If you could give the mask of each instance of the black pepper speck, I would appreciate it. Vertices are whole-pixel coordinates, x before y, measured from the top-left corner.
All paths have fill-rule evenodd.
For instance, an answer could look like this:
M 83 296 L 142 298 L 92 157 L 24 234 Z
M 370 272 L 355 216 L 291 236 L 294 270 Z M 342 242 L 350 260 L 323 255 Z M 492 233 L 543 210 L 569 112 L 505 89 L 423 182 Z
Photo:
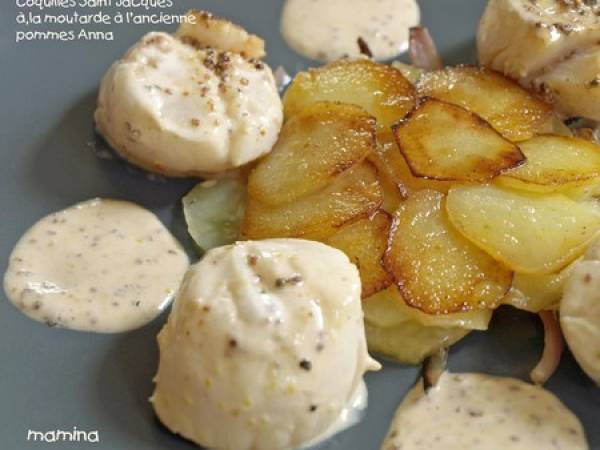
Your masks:
M 300 361 L 299 366 L 301 368 L 304 370 L 309 371 L 312 369 L 312 363 L 308 360 L 304 359 Z

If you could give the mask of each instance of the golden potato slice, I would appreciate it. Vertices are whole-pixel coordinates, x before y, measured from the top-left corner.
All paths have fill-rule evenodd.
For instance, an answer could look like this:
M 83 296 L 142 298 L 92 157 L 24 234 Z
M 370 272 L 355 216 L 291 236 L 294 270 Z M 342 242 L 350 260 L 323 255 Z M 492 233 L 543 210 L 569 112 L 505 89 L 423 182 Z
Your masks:
M 400 326 L 381 328 L 365 321 L 365 330 L 369 352 L 383 355 L 403 364 L 418 365 L 426 358 L 441 349 L 449 347 L 465 337 L 470 331 L 462 328 L 427 327 L 409 319 Z
M 444 207 L 444 194 L 429 190 L 422 190 L 412 194 L 401 204 L 394 217 L 388 249 L 384 258 L 384 263 L 388 271 L 392 273 L 406 302 L 410 305 L 430 314 L 446 314 L 454 312 L 493 308 L 498 305 L 510 287 L 512 279 L 511 271 L 472 244 L 455 231 L 447 219 Z
M 596 200 L 600 198 L 600 177 L 599 177 L 579 184 L 579 183 L 574 187 L 566 189 L 562 193 L 567 196 L 576 200 L 581 201 L 592 200 L 592 201 Z
M 400 326 L 409 319 L 427 327 L 440 327 L 449 328 L 453 327 L 471 330 L 487 330 L 493 311 L 490 309 L 476 310 L 465 312 L 435 315 L 427 314 L 418 309 L 407 305 L 400 293 L 397 286 L 393 285 L 364 299 L 362 304 L 366 321 L 377 327 L 389 327 Z
M 383 169 L 381 164 L 376 158 L 372 160 L 377 168 L 384 195 L 384 200 L 381 208 L 389 214 L 393 214 L 396 210 L 401 202 L 406 198 L 406 190 L 403 185 L 400 185 L 395 182 L 389 172 Z
M 203 253 L 213 248 L 233 243 L 239 238 L 241 225 L 247 203 L 246 179 L 240 177 L 200 182 L 187 194 L 182 198 L 183 211 L 189 234 L 197 246 L 199 251 Z
M 409 193 L 424 189 L 431 189 L 446 193 L 452 185 L 452 182 L 435 180 L 426 178 L 415 177 L 412 173 L 404 157 L 400 151 L 394 139 L 393 135 L 390 131 L 378 133 L 376 151 L 368 156 L 369 160 L 375 164 L 380 174 L 390 180 L 393 185 L 397 186 L 401 198 L 405 198 Z
M 506 296 L 503 302 L 516 308 L 528 311 L 533 313 L 537 313 L 543 310 L 556 310 L 559 308 L 565 283 L 571 275 L 573 269 L 578 259 L 559 272 L 549 274 L 533 275 L 529 274 L 515 273 L 512 286 L 509 292 Z
M 475 114 L 457 105 L 434 99 L 425 99 L 419 106 L 393 128 L 397 143 L 414 176 L 447 181 L 486 181 L 498 175 L 505 170 L 522 164 L 525 158 L 517 146 L 504 138 L 485 121 Z
M 419 79 L 417 86 L 418 95 L 432 97 L 459 105 L 479 115 L 487 121 L 506 138 L 515 141 L 525 140 L 536 134 L 551 131 L 554 117 L 551 106 L 510 79 L 494 71 L 485 68 L 470 66 L 455 66 L 436 71 L 424 73 Z
M 288 88 L 283 98 L 285 118 L 289 119 L 309 104 L 319 101 L 336 101 L 358 105 L 376 118 L 380 127 L 387 128 L 405 116 L 415 106 L 415 95 L 413 85 L 395 68 L 366 59 L 360 59 L 354 60 L 344 59 L 332 63 L 320 68 L 298 73 Z
M 449 192 L 446 205 L 449 218 L 452 223 L 466 238 L 515 271 L 527 274 L 540 274 L 557 272 L 582 254 L 587 246 L 600 231 L 600 215 L 596 210 L 560 194 L 535 194 L 522 191 L 516 191 L 491 185 L 453 187 Z
M 248 204 L 241 231 L 246 238 L 257 239 L 280 237 L 303 237 L 308 239 L 321 240 L 333 234 L 342 226 L 354 220 L 369 216 L 378 210 L 383 201 L 383 194 L 375 167 L 367 162 L 363 162 L 337 177 L 334 182 L 323 190 L 288 204 L 273 207 L 266 205 L 251 197 Z
M 451 346 L 470 332 L 470 326 L 464 326 L 467 322 L 475 329 L 485 329 L 491 315 L 489 310 L 438 316 L 431 316 L 405 305 L 397 290 L 396 286 L 392 286 L 362 301 L 365 314 L 365 328 L 369 351 L 389 357 L 405 364 L 418 364 L 426 358 L 442 348 Z M 459 319 L 449 319 L 450 316 L 468 316 L 474 319 L 466 318 L 464 323 Z M 421 318 L 429 322 L 425 325 L 421 322 Z M 440 325 L 434 325 L 438 317 Z
M 574 136 L 573 132 L 558 115 L 554 114 L 551 120 L 552 124 L 548 132 L 555 135 L 565 136 L 570 137 Z
M 540 135 L 519 144 L 521 149 L 527 158 L 526 163 L 514 169 L 508 171 L 498 178 L 498 182 L 507 186 L 534 192 L 554 192 L 577 187 L 594 179 L 600 179 L 600 146 L 586 140 L 572 137 L 549 135 Z
M 250 195 L 264 204 L 274 206 L 290 202 L 324 188 L 338 175 L 361 161 L 376 147 L 376 120 L 362 109 L 354 105 L 324 102 L 319 102 L 309 106 L 286 122 L 272 151 L 256 165 L 248 180 L 248 191 Z
M 502 176 L 498 176 L 492 182 L 498 186 L 530 193 L 547 194 L 562 194 L 574 199 L 584 199 L 596 196 L 600 187 L 600 177 L 588 180 L 583 180 L 568 182 L 564 184 L 556 184 L 544 185 L 528 182 L 515 178 Z
M 514 178 L 499 176 L 494 179 L 493 183 L 498 186 L 527 192 L 540 194 L 549 193 L 561 194 L 566 196 L 579 202 L 586 201 L 593 201 L 600 198 L 600 177 L 568 183 L 564 185 L 547 186 L 524 182 Z
M 387 247 L 387 243 L 391 222 L 391 216 L 382 210 L 374 215 L 344 226 L 335 234 L 328 238 L 325 243 L 343 251 L 358 268 L 362 285 L 362 293 L 363 299 L 389 286 L 392 282 L 392 276 L 384 269 L 382 259 Z
M 426 314 L 405 304 L 396 286 L 390 287 L 364 300 L 363 305 L 365 316 L 365 327 L 369 349 L 372 352 L 381 354 L 403 363 L 416 365 L 442 348 L 451 346 L 465 336 L 473 329 L 487 329 L 487 325 L 491 317 L 491 310 L 485 310 L 437 316 Z
M 425 70 L 415 66 L 411 64 L 407 64 L 401 61 L 395 61 L 391 63 L 392 67 L 400 71 L 404 77 L 412 83 L 416 84 L 419 78 L 425 71 Z

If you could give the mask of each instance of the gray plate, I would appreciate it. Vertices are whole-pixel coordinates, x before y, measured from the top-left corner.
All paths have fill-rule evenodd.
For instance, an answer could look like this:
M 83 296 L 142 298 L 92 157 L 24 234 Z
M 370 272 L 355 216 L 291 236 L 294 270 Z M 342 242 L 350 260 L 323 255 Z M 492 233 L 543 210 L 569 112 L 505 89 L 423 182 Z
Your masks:
M 17 238 L 39 217 L 95 195 L 133 200 L 157 212 L 183 242 L 189 244 L 182 221 L 179 200 L 194 181 L 151 181 L 142 173 L 116 160 L 97 159 L 91 147 L 97 142 L 91 125 L 98 82 L 109 65 L 150 28 L 118 26 L 115 42 L 42 42 L 14 44 L 15 1 L 9 0 L 0 5 L 0 62 L 1 66 L 0 151 L 1 207 L 0 251 L 4 264 Z M 92 446 L 98 449 L 159 449 L 194 448 L 191 444 L 170 434 L 158 424 L 147 401 L 152 388 L 151 380 L 157 363 L 155 336 L 164 321 L 165 314 L 145 328 L 125 334 L 101 335 L 50 329 L 26 318 L 6 300 L 0 302 L 0 449 L 85 448 L 83 443 L 40 444 L 26 441 L 27 430 L 83 429 L 100 431 L 100 443 Z M 479 371 L 525 378 L 542 350 L 541 329 L 535 317 L 505 309 L 497 314 L 489 333 L 474 333 L 452 349 L 450 364 L 452 370 Z M 378 449 L 396 406 L 419 374 L 415 368 L 386 363 L 383 372 L 369 375 L 369 408 L 362 422 L 319 448 L 325 449 L 368 450 Z M 294 54 L 281 39 L 277 27 L 282 0 L 178 0 L 172 12 L 182 13 L 191 6 L 202 7 L 239 22 L 266 39 L 270 65 L 284 65 L 291 72 L 305 68 L 310 63 Z M 447 63 L 474 62 L 473 37 L 484 0 L 422 0 L 423 22 L 431 29 Z M 600 408 L 600 392 L 580 371 L 570 355 L 566 354 L 558 372 L 547 385 L 582 419 L 592 448 L 600 450 L 600 429 L 597 425 Z

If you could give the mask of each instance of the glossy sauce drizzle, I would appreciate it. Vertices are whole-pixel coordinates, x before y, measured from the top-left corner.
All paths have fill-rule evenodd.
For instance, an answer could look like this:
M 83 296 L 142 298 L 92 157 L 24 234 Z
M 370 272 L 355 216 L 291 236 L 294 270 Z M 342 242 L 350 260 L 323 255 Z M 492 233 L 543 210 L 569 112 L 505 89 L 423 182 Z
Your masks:
M 173 237 L 154 214 L 137 205 L 122 201 L 95 199 L 52 214 L 40 220 L 24 234 L 12 252 L 4 280 L 4 289 L 10 300 L 27 316 L 50 326 L 97 332 L 119 332 L 139 327 L 155 318 L 169 303 L 174 296 L 189 264 L 187 256 Z
M 457 374 L 443 373 L 436 385 L 425 392 L 421 381 L 408 393 L 399 408 L 381 450 L 420 450 L 433 449 L 456 450 L 487 450 L 492 449 L 515 450 L 584 450 L 588 448 L 582 426 L 577 417 L 550 392 L 542 388 L 516 379 L 490 376 L 482 374 L 468 373 Z
M 358 56 L 360 52 L 357 42 L 359 37 L 364 40 L 377 60 L 389 59 L 406 50 L 408 46 L 409 28 L 418 25 L 420 17 L 419 8 L 415 0 L 287 0 L 283 10 L 281 21 L 281 32 L 290 47 L 299 53 L 311 59 L 322 61 L 331 61 L 346 56 Z

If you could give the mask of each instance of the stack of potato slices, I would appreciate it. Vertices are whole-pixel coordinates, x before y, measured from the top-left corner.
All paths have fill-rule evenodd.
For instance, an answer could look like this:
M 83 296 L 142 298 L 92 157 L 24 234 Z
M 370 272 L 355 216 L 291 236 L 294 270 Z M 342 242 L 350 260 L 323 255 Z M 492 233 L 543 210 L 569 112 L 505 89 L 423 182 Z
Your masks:
M 417 363 L 440 347 L 451 345 L 473 329 L 486 329 L 493 310 L 505 302 L 530 311 L 555 308 L 570 268 L 600 231 L 600 209 L 594 195 L 600 191 L 600 146 L 572 136 L 547 103 L 505 77 L 484 68 L 461 66 L 421 73 L 410 81 L 398 69 L 365 59 L 343 60 L 296 75 L 283 98 L 286 120 L 275 148 L 254 167 L 248 178 L 248 200 L 241 231 L 245 238 L 297 237 L 321 241 L 343 250 L 359 268 L 363 289 L 366 326 L 371 349 L 408 363 Z

